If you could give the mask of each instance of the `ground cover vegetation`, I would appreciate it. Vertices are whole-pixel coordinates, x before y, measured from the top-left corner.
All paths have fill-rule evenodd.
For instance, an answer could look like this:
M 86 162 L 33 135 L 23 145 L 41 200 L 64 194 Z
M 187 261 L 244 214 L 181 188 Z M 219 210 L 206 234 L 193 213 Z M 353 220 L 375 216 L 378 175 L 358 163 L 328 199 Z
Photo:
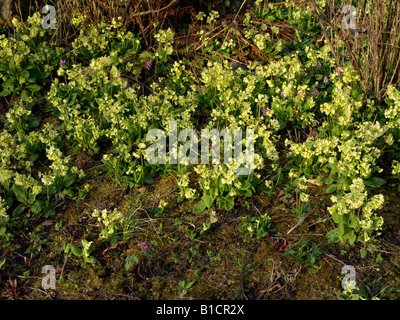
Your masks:
M 218 1 L 102 1 L 48 1 L 56 10 L 56 29 L 43 28 L 42 2 L 0 24 L 0 297 L 7 299 L 398 299 L 400 295 L 400 125 L 399 48 L 400 30 L 399 1 Z M 169 132 L 171 121 L 177 123 L 177 130 L 194 129 L 200 134 L 202 129 L 254 130 L 254 158 L 249 175 L 237 175 L 238 161 L 225 162 L 223 151 L 219 162 L 150 164 L 144 155 L 151 144 L 146 134 L 154 128 Z M 56 290 L 42 288 L 43 266 L 55 266 Z M 357 273 L 351 288 L 342 287 L 342 267 L 353 265 Z M 357 9 L 349 16 L 342 8 L 348 4 Z

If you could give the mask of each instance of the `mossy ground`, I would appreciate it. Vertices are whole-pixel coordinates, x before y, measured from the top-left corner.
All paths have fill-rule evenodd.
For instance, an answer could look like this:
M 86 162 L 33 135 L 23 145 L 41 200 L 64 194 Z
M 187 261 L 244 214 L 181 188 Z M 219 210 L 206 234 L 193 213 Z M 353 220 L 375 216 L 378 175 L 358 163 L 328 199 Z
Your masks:
M 1 298 L 34 299 L 301 299 L 339 299 L 343 290 L 341 269 L 345 265 L 353 265 L 357 271 L 357 284 L 366 290 L 366 298 L 376 297 L 398 299 L 400 292 L 400 241 L 399 232 L 400 214 L 396 192 L 388 189 L 381 190 L 387 198 L 382 214 L 385 219 L 384 229 L 375 243 L 376 248 L 363 259 L 360 258 L 359 245 L 352 247 L 340 244 L 329 244 L 324 236 L 331 227 L 325 205 L 329 200 L 322 187 L 310 185 L 311 206 L 317 208 L 299 227 L 287 236 L 289 250 L 296 243 L 310 239 L 324 252 L 314 265 L 294 261 L 282 251 L 275 248 L 276 241 L 298 222 L 299 218 L 289 210 L 297 204 L 285 191 L 276 188 L 275 195 L 248 197 L 246 207 L 240 199 L 232 212 L 217 211 L 217 222 L 212 224 L 211 228 L 202 233 L 203 223 L 209 220 L 209 213 L 193 214 L 192 209 L 194 202 L 177 202 L 179 192 L 174 175 L 159 178 L 155 184 L 136 189 L 127 189 L 99 174 L 94 174 L 90 181 L 91 191 L 83 201 L 76 201 L 65 197 L 57 207 L 57 216 L 46 219 L 42 216 L 30 220 L 9 246 L 4 248 L 0 254 L 0 261 L 5 260 L 2 270 L 0 292 Z M 135 227 L 131 231 L 131 238 L 112 246 L 97 239 L 100 230 L 91 214 L 95 208 L 117 208 L 125 214 L 134 214 Z M 278 232 L 262 240 L 248 239 L 238 230 L 244 216 L 259 216 L 266 213 L 272 218 L 272 226 Z M 96 264 L 89 264 L 72 257 L 66 259 L 62 243 L 72 243 L 79 246 L 81 239 L 93 240 L 95 244 L 92 254 L 99 260 Z M 56 269 L 56 290 L 42 290 L 43 265 L 53 265 Z M 161 199 L 169 203 L 163 213 L 154 215 L 154 210 Z M 128 270 L 125 265 L 127 256 L 136 255 L 139 261 Z M 139 245 L 142 241 L 152 245 L 147 253 L 143 253 Z M 186 292 L 180 283 L 184 280 L 186 284 L 195 281 Z M 96 166 L 96 162 L 89 157 L 85 160 Z

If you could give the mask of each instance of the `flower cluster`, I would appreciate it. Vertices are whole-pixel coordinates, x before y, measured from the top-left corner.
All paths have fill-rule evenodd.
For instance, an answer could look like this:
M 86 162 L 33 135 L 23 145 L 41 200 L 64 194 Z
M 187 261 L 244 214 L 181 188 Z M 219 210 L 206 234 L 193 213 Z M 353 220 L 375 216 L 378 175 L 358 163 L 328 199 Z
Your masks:
M 350 186 L 350 192 L 346 193 L 340 197 L 332 196 L 331 200 L 334 204 L 333 206 L 328 208 L 328 210 L 331 214 L 333 219 L 338 225 L 338 237 L 344 241 L 348 241 L 352 244 L 357 240 L 365 243 L 370 241 L 372 232 L 380 230 L 383 224 L 383 218 L 378 216 L 374 211 L 381 209 L 384 202 L 384 198 L 382 194 L 375 195 L 369 199 L 367 197 L 367 192 L 362 179 L 356 178 Z
M 42 84 L 50 81 L 49 77 L 56 68 L 56 62 L 60 59 L 63 49 L 58 47 L 53 43 L 47 42 L 47 31 L 41 25 L 42 19 L 41 14 L 37 12 L 25 22 L 19 20 L 15 18 L 12 21 L 15 27 L 16 33 L 14 36 L 6 38 L 5 35 L 0 35 L 0 79 L 4 81 L 0 87 L 4 90 L 1 92 L 2 96 L 7 96 L 13 93 L 21 95 L 22 100 L 27 101 L 28 97 L 36 95 L 41 89 Z
M 159 58 L 161 62 L 165 62 L 167 61 L 167 57 L 173 53 L 173 49 L 172 42 L 174 38 L 174 32 L 169 28 L 166 30 L 161 30 L 154 36 L 157 41 L 158 41 L 159 45 L 156 53 L 155 56 Z
M 246 70 L 235 70 L 227 61 L 219 62 L 204 61 L 203 68 L 196 73 L 182 59 L 167 63 L 174 51 L 174 33 L 171 29 L 159 30 L 155 35 L 157 46 L 155 53 L 141 51 L 139 37 L 129 32 L 123 33 L 121 19 L 83 29 L 84 16 L 76 12 L 71 23 L 80 30 L 68 54 L 48 43 L 38 13 L 25 24 L 13 19 L 18 36 L 8 38 L 0 35 L 0 74 L 3 97 L 16 93 L 22 97 L 7 113 L 4 127 L 0 133 L 0 188 L 2 198 L 15 200 L 33 212 L 39 212 L 50 206 L 50 197 L 56 193 L 74 195 L 73 189 L 66 191 L 85 172 L 70 164 L 75 152 L 100 151 L 100 146 L 107 145 L 101 157 L 108 175 L 130 186 L 140 186 L 157 174 L 175 171 L 182 198 L 192 200 L 202 197 L 195 210 L 200 211 L 217 203 L 221 209 L 231 210 L 238 196 L 251 196 L 260 187 L 272 191 L 273 183 L 263 175 L 278 171 L 281 157 L 290 158 L 288 177 L 295 187 L 300 202 L 307 203 L 310 199 L 306 191 L 307 181 L 318 174 L 320 182 L 327 184 L 330 192 L 336 192 L 329 210 L 337 227 L 330 236 L 346 242 L 370 241 L 374 232 L 381 228 L 383 221 L 376 213 L 382 206 L 384 199 L 381 194 L 368 196 L 374 173 L 382 170 L 378 166 L 384 147 L 399 145 L 400 90 L 388 87 L 386 102 L 388 106 L 376 121 L 374 102 L 366 99 L 358 84 L 359 78 L 350 65 L 337 66 L 326 43 L 321 47 L 312 47 L 298 39 L 302 49 L 286 54 L 278 27 L 264 24 L 259 28 L 251 21 L 253 17 L 248 11 L 243 18 L 243 33 L 248 42 L 273 59 L 267 65 L 252 61 Z M 221 149 L 218 161 L 192 166 L 182 161 L 176 166 L 150 165 L 146 160 L 147 134 L 152 128 L 168 131 L 171 121 L 176 122 L 178 130 L 193 129 L 200 133 L 202 129 L 253 132 L 254 157 L 225 159 L 225 144 Z M 110 213 L 106 210 L 92 212 L 101 225 L 100 239 L 115 239 L 124 221 L 123 215 L 116 209 Z M 53 82 L 46 98 L 57 125 L 42 122 L 35 114 L 34 93 L 40 91 L 46 81 Z M 228 35 L 222 43 L 216 39 L 208 39 L 211 33 L 203 29 L 199 31 L 204 48 L 212 42 L 212 50 L 226 54 L 239 49 L 238 42 Z M 123 78 L 127 74 L 146 77 L 152 75 L 156 65 L 161 73 L 148 87 L 152 94 L 140 94 L 138 85 L 133 85 Z M 292 137 L 293 130 L 289 130 L 285 145 L 290 152 L 278 153 L 280 137 L 289 127 L 298 132 L 311 132 L 307 137 Z M 295 20 L 307 14 L 303 7 L 289 5 L 288 20 Z M 217 11 L 208 14 L 198 13 L 197 18 L 212 25 L 220 17 Z M 261 7 L 262 1 L 256 1 L 258 15 L 279 10 L 273 5 Z M 0 197 L 0 226 L 7 218 L 5 202 Z M 245 176 L 239 175 L 237 169 L 248 163 L 251 173 Z M 394 159 L 391 172 L 400 178 L 400 164 Z M 241 138 L 241 147 L 250 147 L 246 139 Z M 89 251 L 90 245 L 83 242 L 84 250 Z M 319 6 L 324 7 L 326 1 L 318 0 Z M 207 155 L 211 160 L 214 154 L 211 149 Z M 160 201 L 160 211 L 164 210 L 165 203 Z M 247 231 L 254 232 L 254 226 L 248 226 Z M 216 144 L 216 138 L 211 138 L 210 145 Z M 198 184 L 190 180 L 196 176 Z
M 92 216 L 96 218 L 100 224 L 101 232 L 100 230 L 99 239 L 104 240 L 108 240 L 112 239 L 120 228 L 124 220 L 123 215 L 115 208 L 111 213 L 106 209 L 102 210 L 101 212 L 96 209 L 92 212 Z

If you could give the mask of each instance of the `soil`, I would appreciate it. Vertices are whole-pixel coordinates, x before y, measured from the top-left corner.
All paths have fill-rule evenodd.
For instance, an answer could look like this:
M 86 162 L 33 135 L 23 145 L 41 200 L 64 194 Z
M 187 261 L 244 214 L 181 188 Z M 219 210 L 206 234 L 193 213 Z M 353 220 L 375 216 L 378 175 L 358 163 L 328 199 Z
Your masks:
M 30 221 L 26 231 L 30 238 L 18 237 L 16 242 L 0 254 L 0 262 L 5 259 L 0 282 L 0 297 L 8 299 L 257 299 L 337 299 L 341 297 L 342 266 L 353 265 L 357 272 L 357 284 L 361 287 L 369 288 L 371 293 L 386 298 L 399 298 L 400 245 L 399 236 L 400 213 L 395 190 L 381 190 L 388 199 L 382 212 L 386 222 L 376 244 L 377 248 L 361 260 L 358 245 L 329 244 L 324 236 L 330 227 L 325 209 L 328 198 L 319 187 L 312 187 L 312 205 L 319 207 L 299 227 L 286 237 L 288 244 L 286 250 L 276 249 L 276 242 L 300 220 L 290 211 L 294 200 L 287 198 L 283 190 L 276 189 L 276 196 L 257 196 L 246 200 L 251 204 L 248 208 L 240 207 L 230 212 L 216 210 L 217 222 L 208 230 L 202 232 L 203 223 L 209 220 L 209 213 L 192 214 L 193 202 L 177 203 L 178 190 L 174 176 L 160 178 L 156 184 L 136 189 L 128 190 L 101 175 L 90 180 L 91 192 L 85 200 L 79 202 L 66 198 L 60 204 L 56 217 L 48 219 L 42 217 Z M 91 213 L 95 209 L 118 208 L 125 215 L 133 213 L 136 223 L 131 232 L 131 238 L 113 245 L 97 240 L 99 228 Z M 258 216 L 267 213 L 272 219 L 272 227 L 278 231 L 261 240 L 247 239 L 238 229 L 244 216 Z M 294 260 L 284 252 L 307 240 L 315 244 L 323 251 L 320 258 L 312 265 Z M 76 257 L 65 258 L 63 243 L 72 243 L 80 247 L 80 239 L 86 239 L 94 242 L 92 255 L 99 261 L 95 264 L 86 263 Z M 46 264 L 56 267 L 57 290 L 41 290 L 42 275 L 41 270 Z M 169 203 L 162 214 L 154 213 L 161 199 Z M 137 263 L 127 269 L 126 258 L 133 255 L 137 257 Z M 195 282 L 185 293 L 180 284 L 183 280 L 187 283 Z M 149 252 L 143 252 L 138 244 L 144 242 L 150 245 Z M 140 200 L 136 208 L 132 204 L 140 195 Z M 31 242 L 41 243 L 40 247 Z

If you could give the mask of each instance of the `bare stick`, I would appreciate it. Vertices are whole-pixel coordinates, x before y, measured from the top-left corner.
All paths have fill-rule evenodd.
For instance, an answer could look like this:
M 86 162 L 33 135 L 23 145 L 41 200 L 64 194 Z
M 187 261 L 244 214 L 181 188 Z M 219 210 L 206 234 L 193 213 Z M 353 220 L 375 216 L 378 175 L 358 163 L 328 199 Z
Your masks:
M 315 13 L 316 18 L 317 18 L 320 25 L 322 29 L 324 35 L 329 45 L 332 52 L 339 67 L 341 66 L 340 63 L 337 53 L 334 49 L 331 42 L 330 38 L 329 38 L 322 20 L 321 20 L 319 11 L 321 11 L 316 4 L 314 0 L 311 0 L 309 1 Z
M 303 218 L 299 220 L 299 222 L 290 229 L 286 234 L 286 236 L 288 235 L 302 223 L 310 214 L 314 212 L 317 207 L 315 207 L 309 211 Z
M 140 12 L 132 15 L 130 18 L 132 18 L 144 15 L 155 13 L 157 13 L 167 9 L 179 0 L 173 0 L 171 3 L 164 7 L 160 9 L 155 10 L 151 10 L 143 12 Z

